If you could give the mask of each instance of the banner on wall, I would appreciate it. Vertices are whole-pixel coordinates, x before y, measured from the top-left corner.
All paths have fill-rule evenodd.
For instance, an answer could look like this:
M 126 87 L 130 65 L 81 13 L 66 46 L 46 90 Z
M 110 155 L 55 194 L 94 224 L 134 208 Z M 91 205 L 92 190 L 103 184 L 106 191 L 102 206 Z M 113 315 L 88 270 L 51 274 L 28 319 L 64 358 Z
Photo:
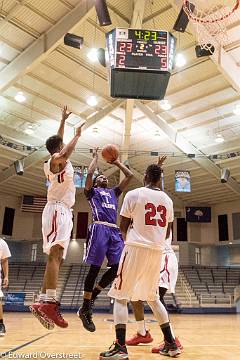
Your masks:
M 20 305 L 18 306 L 24 305 L 25 298 L 26 294 L 22 292 L 8 292 L 5 297 L 5 305 Z
M 190 173 L 189 171 L 181 170 L 176 170 L 175 173 L 175 192 L 191 192 L 191 180 Z

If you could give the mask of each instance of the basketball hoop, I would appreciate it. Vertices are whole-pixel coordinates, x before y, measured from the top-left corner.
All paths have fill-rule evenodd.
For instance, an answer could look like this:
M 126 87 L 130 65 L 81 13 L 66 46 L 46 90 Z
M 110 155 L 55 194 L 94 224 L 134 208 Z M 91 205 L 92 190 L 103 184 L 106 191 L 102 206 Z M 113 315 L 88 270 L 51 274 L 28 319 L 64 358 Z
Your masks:
M 183 0 L 183 8 L 189 19 L 195 27 L 199 44 L 201 48 L 206 50 L 213 54 L 214 50 L 214 47 L 217 47 L 225 45 L 227 41 L 227 27 L 231 16 L 238 8 L 240 4 L 240 0 L 193 0 L 191 1 Z

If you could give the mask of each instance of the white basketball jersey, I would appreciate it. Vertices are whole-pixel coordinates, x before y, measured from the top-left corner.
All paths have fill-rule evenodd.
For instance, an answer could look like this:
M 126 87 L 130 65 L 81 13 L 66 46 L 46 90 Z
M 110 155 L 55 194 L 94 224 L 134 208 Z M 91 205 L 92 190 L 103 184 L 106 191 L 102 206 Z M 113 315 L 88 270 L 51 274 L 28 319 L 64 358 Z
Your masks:
M 132 224 L 128 231 L 127 236 L 126 243 L 134 245 L 143 246 L 164 251 L 166 242 L 166 235 L 168 224 L 169 222 L 173 222 L 174 216 L 173 203 L 169 196 L 165 193 L 163 191 L 150 189 L 151 188 L 141 187 L 127 193 L 124 200 L 121 211 L 122 216 L 132 219 Z
M 70 208 L 74 205 L 75 201 L 75 195 L 76 191 L 73 180 L 74 176 L 74 170 L 71 163 L 68 159 L 65 167 L 61 172 L 54 174 L 50 171 L 50 163 L 51 159 L 44 163 L 44 171 L 49 183 L 47 198 L 48 201 L 58 201 L 62 202 Z
M 11 257 L 11 254 L 8 246 L 6 242 L 1 238 L 0 239 L 0 287 L 1 285 L 1 260 L 2 260 L 6 258 Z

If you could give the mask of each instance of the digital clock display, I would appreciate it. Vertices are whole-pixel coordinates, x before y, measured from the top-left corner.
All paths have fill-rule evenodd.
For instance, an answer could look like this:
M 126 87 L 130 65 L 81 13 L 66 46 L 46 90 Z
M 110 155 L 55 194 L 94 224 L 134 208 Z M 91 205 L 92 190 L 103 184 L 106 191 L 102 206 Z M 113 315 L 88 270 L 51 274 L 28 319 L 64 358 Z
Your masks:
M 111 60 L 115 59 L 109 64 L 116 68 L 135 69 L 165 71 L 171 71 L 173 66 L 173 59 L 175 51 L 175 38 L 167 31 L 156 30 L 130 29 L 123 29 L 117 28 L 110 33 L 115 44 L 112 43 L 112 49 L 114 49 L 114 53 Z

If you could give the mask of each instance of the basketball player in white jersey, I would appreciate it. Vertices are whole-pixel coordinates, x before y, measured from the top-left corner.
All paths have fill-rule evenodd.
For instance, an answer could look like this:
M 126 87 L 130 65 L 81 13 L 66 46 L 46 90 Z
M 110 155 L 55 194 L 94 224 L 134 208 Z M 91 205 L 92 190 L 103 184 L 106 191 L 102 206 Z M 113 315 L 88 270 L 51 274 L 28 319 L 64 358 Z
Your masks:
M 172 230 L 169 237 L 165 242 L 165 248 L 163 252 L 160 275 L 159 288 L 159 294 L 160 300 L 166 308 L 164 297 L 167 291 L 174 294 L 177 280 L 178 272 L 178 263 L 177 258 L 173 249 L 171 245 L 172 239 Z M 152 342 L 153 340 L 149 330 L 146 330 L 144 318 L 144 306 L 142 300 L 137 302 L 132 302 L 132 305 L 137 325 L 137 333 L 130 338 L 131 339 L 126 340 L 126 344 L 130 346 L 135 346 L 141 344 L 147 344 Z M 152 353 L 158 353 L 164 348 L 164 344 L 159 345 L 152 348 Z M 174 337 L 177 345 L 182 352 L 183 347 L 177 337 Z
M 3 276 L 4 274 L 3 283 L 3 288 L 7 288 L 9 283 L 8 276 L 9 271 L 8 258 L 12 256 L 11 255 L 9 248 L 6 242 L 1 238 L 0 239 L 0 337 L 4 336 L 6 332 L 5 326 L 3 320 L 3 313 L 2 300 L 3 296 L 2 287 L 2 280 L 1 275 L 3 269 Z
M 157 291 L 158 286 L 161 261 L 165 247 L 165 240 L 169 235 L 174 216 L 173 205 L 172 200 L 160 189 L 161 169 L 158 165 L 152 164 L 147 168 L 144 181 L 145 186 L 134 190 L 127 193 L 125 197 L 121 211 L 121 218 L 120 227 L 123 237 L 126 242 L 121 258 L 118 271 L 118 276 L 114 281 L 108 295 L 115 299 L 114 308 L 114 319 L 116 335 L 116 341 L 113 347 L 109 350 L 100 354 L 100 360 L 109 359 L 119 360 L 122 359 L 128 359 L 128 354 L 125 341 L 126 333 L 126 326 L 128 319 L 127 301 L 147 301 L 152 310 L 154 315 L 158 321 L 164 336 L 165 344 L 161 354 L 174 357 L 181 353 L 173 337 L 166 309 L 159 299 Z
M 65 329 L 69 324 L 63 318 L 60 312 L 60 305 L 56 298 L 56 290 L 60 266 L 63 259 L 65 259 L 69 243 L 73 225 L 72 220 L 72 208 L 75 202 L 74 172 L 73 167 L 69 159 L 70 156 L 74 150 L 80 136 L 83 124 L 76 129 L 75 137 L 66 145 L 63 144 L 63 139 L 65 122 L 71 113 L 67 111 L 66 105 L 62 112 L 62 118 L 57 135 L 50 137 L 46 142 L 46 147 L 50 154 L 50 159 L 44 165 L 44 171 L 49 183 L 47 198 L 47 203 L 43 211 L 42 218 L 43 250 L 48 256 L 41 294 L 38 302 L 29 307 L 31 311 L 46 328 L 51 329 L 56 325 Z

